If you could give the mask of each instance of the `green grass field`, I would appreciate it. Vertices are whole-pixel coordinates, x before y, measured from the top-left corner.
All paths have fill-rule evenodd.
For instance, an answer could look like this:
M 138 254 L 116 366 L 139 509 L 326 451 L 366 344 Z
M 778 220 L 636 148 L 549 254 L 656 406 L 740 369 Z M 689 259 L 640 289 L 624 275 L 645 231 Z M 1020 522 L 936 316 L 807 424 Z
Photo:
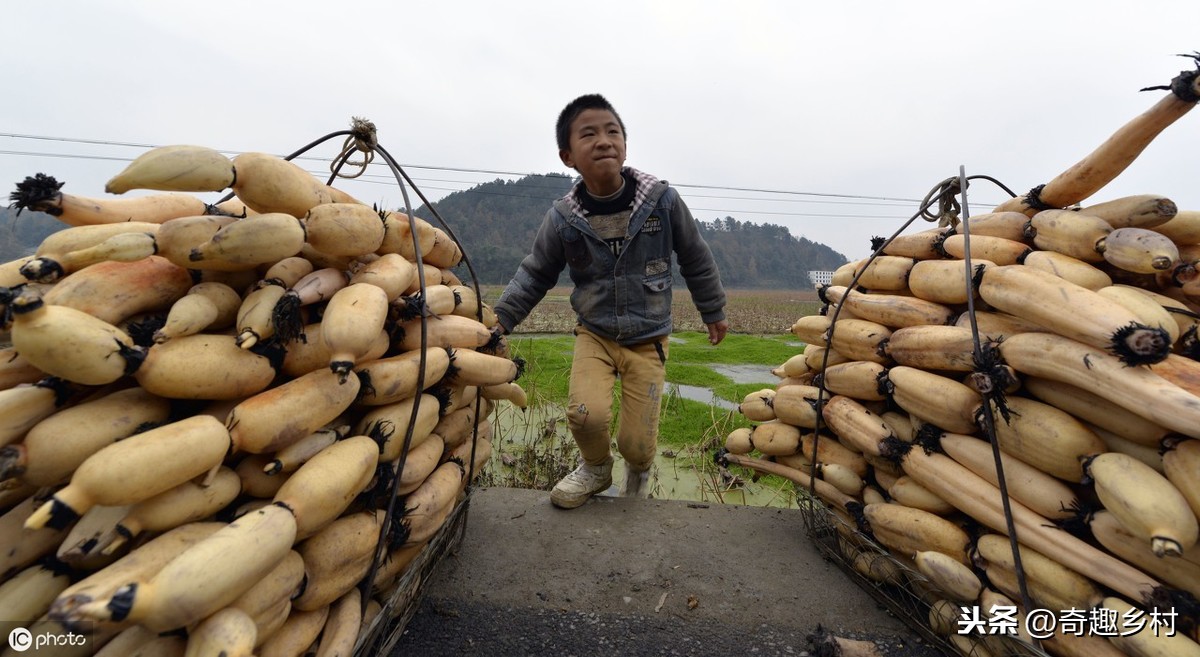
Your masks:
M 658 452 L 671 460 L 659 462 L 660 487 L 668 480 L 672 494 L 703 500 L 751 503 L 746 491 L 750 489 L 761 504 L 793 504 L 791 484 L 769 476 L 753 482 L 735 478 L 712 462 L 713 455 L 723 444 L 730 430 L 751 425 L 734 407 L 750 392 L 774 385 L 768 382 L 739 383 L 721 372 L 723 366 L 756 366 L 768 372 L 803 350 L 787 329 L 803 314 L 815 312 L 815 304 L 806 300 L 787 310 L 775 304 L 776 322 L 785 328 L 767 333 L 731 332 L 719 346 L 709 345 L 706 332 L 685 330 L 672 333 L 666 372 L 666 386 L 660 423 Z M 560 333 L 516 332 L 509 336 L 510 352 L 526 362 L 524 373 L 518 382 L 528 393 L 530 410 L 520 413 L 509 407 L 503 420 L 498 422 L 496 446 L 502 465 L 485 474 L 485 484 L 547 489 L 575 466 L 578 454 L 566 428 L 565 413 L 574 340 L 568 328 Z M 714 404 L 680 395 L 678 385 L 710 391 Z M 619 411 L 620 381 L 613 393 L 614 423 Z M 545 321 L 565 322 L 565 318 L 550 320 L 554 312 L 544 312 Z M 800 313 L 785 321 L 790 312 Z M 731 294 L 731 307 L 738 304 Z M 692 489 L 680 494 L 680 487 Z
M 725 340 L 716 347 L 708 344 L 704 327 L 686 288 L 675 288 L 673 299 L 673 314 L 675 326 L 667 365 L 666 382 L 711 389 L 716 397 L 736 404 L 748 394 L 764 386 L 756 384 L 740 384 L 713 369 L 712 365 L 757 365 L 774 368 L 801 351 L 790 331 L 791 325 L 801 317 L 817 313 L 821 305 L 814 290 L 727 290 L 726 314 L 731 329 Z M 553 288 L 509 338 L 512 351 L 526 360 L 526 372 L 520 382 L 535 404 L 547 403 L 565 406 L 573 342 L 571 331 L 576 321 L 569 304 L 570 288 Z M 715 409 L 711 405 L 667 394 L 660 426 L 660 442 L 666 445 L 691 445 L 716 431 L 727 431 L 746 422 L 740 416 L 725 418 L 725 412 L 714 424 Z M 481 286 L 481 297 L 494 304 L 503 286 Z
M 718 346 L 709 345 L 706 333 L 682 332 L 673 334 L 666 371 L 667 389 L 660 426 L 660 443 L 669 446 L 694 445 L 715 430 L 727 431 L 737 426 L 746 426 L 745 420 L 736 413 L 730 418 L 720 417 L 714 427 L 714 415 L 727 415 L 709 404 L 671 394 L 671 383 L 710 389 L 715 397 L 736 405 L 749 393 L 764 387 L 763 383 L 736 383 L 729 377 L 713 369 L 712 365 L 757 365 L 774 368 L 801 351 L 790 336 L 756 336 L 731 334 Z M 532 404 L 565 407 L 568 392 L 569 376 L 574 339 L 571 335 L 527 336 L 516 334 L 509 339 L 512 354 L 526 360 L 525 372 L 519 382 L 529 395 Z M 613 401 L 619 406 L 619 382 Z

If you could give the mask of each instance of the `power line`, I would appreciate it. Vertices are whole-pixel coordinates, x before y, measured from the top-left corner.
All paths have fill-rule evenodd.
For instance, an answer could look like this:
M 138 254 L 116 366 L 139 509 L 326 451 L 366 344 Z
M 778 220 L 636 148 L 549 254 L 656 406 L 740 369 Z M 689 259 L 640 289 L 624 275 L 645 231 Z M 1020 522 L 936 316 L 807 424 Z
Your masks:
M 740 200 L 773 203 L 794 203 L 840 205 L 853 205 L 887 207 L 910 207 L 914 202 L 905 201 L 901 203 L 897 201 L 885 202 L 864 202 L 840 200 L 831 200 L 797 199 L 788 198 L 780 199 L 760 198 L 745 196 L 712 195 L 700 194 L 688 194 L 687 198 L 704 198 L 726 200 Z M 454 183 L 475 185 L 484 184 L 478 181 L 421 177 L 416 179 L 429 182 Z M 519 186 L 525 188 L 536 188 L 559 191 L 560 187 L 556 185 L 540 184 L 535 181 L 523 181 Z M 389 183 L 394 182 L 394 178 L 390 176 L 365 174 L 358 179 L 367 178 L 380 178 Z M 537 196 L 527 196 L 531 198 L 544 198 Z M 544 197 L 551 200 L 558 197 Z
M 750 214 L 778 216 L 872 219 L 900 219 L 904 218 L 901 214 L 881 215 L 841 214 L 784 212 L 749 210 L 732 210 L 713 208 L 690 207 L 691 212 L 709 212 L 722 213 L 727 215 L 740 214 Z M 529 198 L 550 201 L 555 201 L 559 197 L 542 197 L 523 194 L 508 194 L 501 192 L 478 190 L 466 190 L 433 186 L 426 186 L 423 188 L 443 191 L 458 192 L 469 191 L 474 194 L 520 198 Z
M 782 194 L 809 196 L 817 196 L 839 198 L 856 198 L 870 200 L 879 200 L 894 201 L 914 203 L 921 203 L 916 199 L 908 199 L 889 197 L 855 195 L 793 191 L 770 190 L 753 188 L 726 187 L 687 184 L 678 184 L 677 187 L 685 187 L 705 189 L 721 189 L 735 191 Z
M 718 195 L 688 194 L 688 199 L 703 198 L 721 200 L 737 200 L 770 203 L 798 203 L 821 204 L 907 208 L 914 204 L 858 202 L 832 200 L 828 201 L 804 199 L 776 199 Z M 556 200 L 561 194 L 542 196 L 530 194 L 508 194 L 500 192 L 490 192 L 479 190 L 469 190 L 475 193 L 513 197 L 537 199 L 551 201 Z M 357 179 L 363 182 L 382 184 L 393 184 L 395 180 L 387 176 L 374 176 L 366 174 Z M 476 185 L 483 184 L 474 181 L 452 180 L 433 178 L 416 178 L 414 179 L 429 182 L 456 183 Z M 805 215 L 801 213 L 787 213 L 752 210 L 740 210 L 740 212 L 752 212 L 760 214 L 793 214 L 797 216 L 859 216 L 857 215 L 835 215 L 821 214 Z M 547 185 L 522 184 L 521 187 L 530 187 L 558 191 L 560 187 Z M 441 191 L 467 191 L 469 189 L 432 186 L 425 186 L 426 189 L 435 189 Z M 713 211 L 726 211 L 712 208 L 698 208 Z M 378 178 L 381 180 L 364 180 L 364 178 Z
M 149 149 L 161 146 L 157 144 L 119 141 L 61 137 L 0 132 L 0 137 L 85 144 L 141 148 Z M 401 164 L 407 168 L 437 170 L 519 176 L 531 175 L 528 172 L 519 172 L 426 165 Z M 293 159 L 327 162 L 328 160 L 316 156 L 302 155 Z M 214 148 L 213 150 L 229 155 L 236 155 L 245 152 L 233 149 L 226 149 Z
M 103 145 L 146 148 L 154 148 L 154 145 L 129 142 L 60 137 L 22 134 L 16 133 L 0 133 L 0 136 L 14 138 L 35 140 L 80 143 L 96 145 Z
M 132 161 L 132 158 L 110 156 L 71 154 L 66 154 L 46 152 L 35 152 L 0 150 L 0 155 L 26 156 L 45 157 L 69 159 L 99 160 L 128 162 Z
M 682 188 L 707 189 L 786 195 L 902 202 L 907 203 L 920 203 L 920 199 L 910 199 L 893 197 L 811 192 L 809 191 L 779 190 L 680 183 L 673 183 L 674 186 Z M 97 145 L 143 148 L 154 148 L 158 145 L 111 140 L 102 140 L 0 132 L 0 137 Z M 531 173 L 485 169 L 408 164 L 403 164 L 406 168 L 517 176 L 527 176 Z M 312 156 L 301 156 L 295 159 L 323 161 L 323 159 Z M 237 154 L 241 152 L 235 150 L 213 149 L 226 154 Z
M 753 211 L 754 214 L 762 215 L 783 216 L 810 217 L 835 218 L 878 219 L 902 219 L 906 217 L 900 214 L 882 215 L 842 214 L 816 213 L 800 213 L 784 212 L 762 211 Z M 708 208 L 702 208 L 697 207 L 689 209 L 694 213 L 699 211 L 712 212 L 717 212 L 729 214 L 740 212 L 751 212 L 749 211 L 736 211 Z
M 675 184 L 675 186 L 703 189 L 745 191 L 756 193 L 787 194 L 845 199 L 865 199 L 888 201 L 883 203 L 842 200 L 818 200 L 810 198 L 789 198 L 779 199 L 697 194 L 687 194 L 688 198 L 699 198 L 774 203 L 801 203 L 898 207 L 900 203 L 919 203 L 913 200 L 884 197 L 830 194 L 702 185 Z M 762 210 L 692 207 L 693 212 L 712 212 L 726 215 L 755 215 L 789 217 L 868 219 L 897 219 L 906 213 L 881 215 L 873 214 L 840 214 L 816 212 L 790 212 Z M 468 191 L 485 195 L 535 199 L 549 202 L 559 198 L 561 186 L 528 181 L 518 187 L 554 190 L 554 194 L 545 196 L 530 194 L 425 185 L 425 189 L 454 193 Z M 0 150 L 0 155 L 129 162 L 134 158 L 107 155 L 75 154 L 32 151 Z M 6 137 L 98 145 L 155 148 L 150 144 L 4 133 L 0 133 L 0 137 Z M 410 168 L 475 173 L 527 176 L 532 174 L 493 170 L 415 165 L 402 165 Z M 372 184 L 395 185 L 395 178 L 389 175 L 365 174 L 355 179 L 360 183 Z M 477 186 L 491 181 L 450 180 L 439 178 L 414 178 L 414 180 L 463 184 Z M 323 158 L 303 156 L 299 159 L 327 162 Z M 327 174 L 322 172 L 309 171 L 312 175 L 322 178 Z

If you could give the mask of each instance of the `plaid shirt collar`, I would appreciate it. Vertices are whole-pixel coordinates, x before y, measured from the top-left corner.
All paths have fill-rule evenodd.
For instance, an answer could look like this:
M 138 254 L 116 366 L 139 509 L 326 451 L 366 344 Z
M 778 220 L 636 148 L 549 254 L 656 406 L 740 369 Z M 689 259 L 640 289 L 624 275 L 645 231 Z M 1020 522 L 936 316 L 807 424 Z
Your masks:
M 633 208 L 633 214 L 644 204 L 654 186 L 659 182 L 655 176 L 640 171 L 631 167 L 625 166 L 622 171 L 631 175 L 636 182 L 635 194 Z M 584 183 L 580 178 L 562 199 L 567 205 L 570 212 L 580 217 L 585 215 L 576 195 L 576 190 Z

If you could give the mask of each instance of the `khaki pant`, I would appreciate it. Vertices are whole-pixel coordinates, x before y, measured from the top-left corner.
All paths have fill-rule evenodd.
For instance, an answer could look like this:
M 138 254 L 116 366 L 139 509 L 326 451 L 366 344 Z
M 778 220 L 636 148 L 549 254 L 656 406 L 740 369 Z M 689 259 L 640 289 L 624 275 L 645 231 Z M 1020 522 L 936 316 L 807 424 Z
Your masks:
M 613 409 L 613 394 L 617 377 L 622 381 L 617 436 L 618 451 L 631 468 L 638 470 L 648 469 L 654 463 L 668 344 L 667 336 L 640 345 L 622 346 L 577 326 L 576 331 L 567 413 L 569 427 L 585 462 L 596 466 L 606 461 L 610 454 L 610 427 Z

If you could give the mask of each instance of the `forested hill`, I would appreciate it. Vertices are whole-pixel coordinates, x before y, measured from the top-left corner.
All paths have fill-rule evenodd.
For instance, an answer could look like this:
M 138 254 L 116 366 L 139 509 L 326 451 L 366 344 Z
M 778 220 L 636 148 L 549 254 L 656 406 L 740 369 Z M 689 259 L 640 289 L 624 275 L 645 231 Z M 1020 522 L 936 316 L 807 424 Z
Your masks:
M 448 195 L 433 205 L 460 242 L 482 284 L 501 284 L 508 281 L 531 246 L 536 232 L 550 204 L 569 190 L 573 179 L 563 175 L 531 175 L 515 181 L 498 180 Z M 745 288 L 811 287 L 807 272 L 811 270 L 833 270 L 848 260 L 825 245 L 794 236 L 782 225 L 745 223 L 734 218 L 708 219 L 697 217 L 700 230 L 712 249 L 726 287 Z M 432 214 L 422 205 L 414 214 L 437 224 Z M 463 264 L 458 273 L 465 281 L 470 277 Z M 568 282 L 565 272 L 560 282 Z
M 0 206 L 0 263 L 8 262 L 33 253 L 45 238 L 52 233 L 67 227 L 64 223 L 46 213 L 24 210 L 18 215 L 16 209 Z
M 532 244 L 534 236 L 549 205 L 569 190 L 573 179 L 563 175 L 531 175 L 515 181 L 498 180 L 451 194 L 436 203 L 436 209 L 462 244 L 481 283 L 502 284 L 509 280 Z M 807 274 L 808 270 L 832 270 L 847 261 L 845 257 L 824 245 L 791 235 L 785 227 L 772 224 L 756 224 L 727 217 L 719 219 L 697 218 L 701 233 L 711 246 L 725 285 L 731 288 L 811 288 Z M 16 210 L 0 206 L 0 262 L 7 262 L 32 253 L 46 236 L 67 226 L 55 218 L 39 212 L 22 211 L 18 217 Z M 438 225 L 432 214 L 422 206 L 414 214 Z M 464 280 L 470 279 L 466 266 L 462 264 L 455 272 Z M 565 271 L 560 282 L 568 284 Z

